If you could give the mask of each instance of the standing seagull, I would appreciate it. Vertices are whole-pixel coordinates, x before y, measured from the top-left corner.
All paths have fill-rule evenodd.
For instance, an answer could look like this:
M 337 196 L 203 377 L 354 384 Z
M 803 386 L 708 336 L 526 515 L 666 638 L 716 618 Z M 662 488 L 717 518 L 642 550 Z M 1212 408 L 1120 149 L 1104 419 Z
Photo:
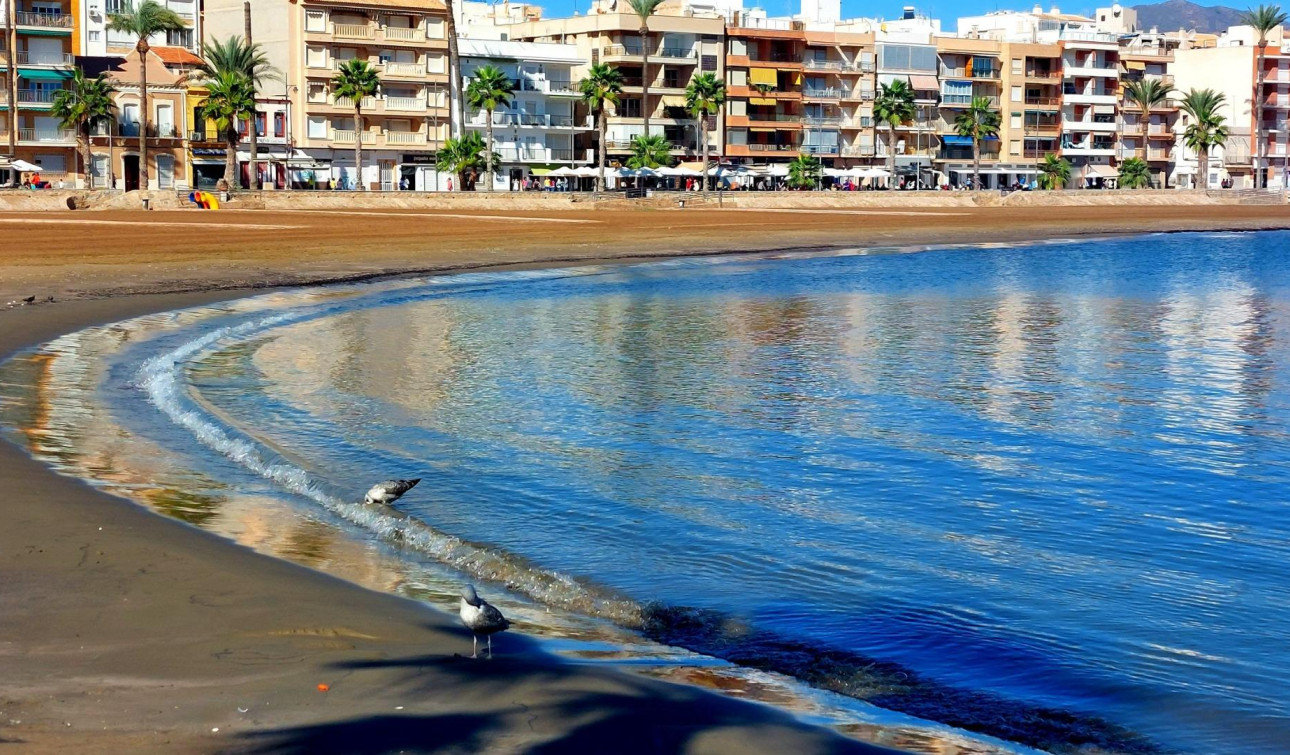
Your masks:
M 491 660 L 491 635 L 510 628 L 510 623 L 499 610 L 478 596 L 473 585 L 467 585 L 463 590 L 460 607 L 460 617 L 463 622 L 473 633 L 473 651 L 472 658 L 477 658 L 478 635 L 486 635 L 488 642 L 488 656 Z
M 367 493 L 365 497 L 365 504 L 371 504 L 378 503 L 388 505 L 394 502 L 420 482 L 421 478 L 401 480 L 397 479 L 384 481 L 373 486 Z

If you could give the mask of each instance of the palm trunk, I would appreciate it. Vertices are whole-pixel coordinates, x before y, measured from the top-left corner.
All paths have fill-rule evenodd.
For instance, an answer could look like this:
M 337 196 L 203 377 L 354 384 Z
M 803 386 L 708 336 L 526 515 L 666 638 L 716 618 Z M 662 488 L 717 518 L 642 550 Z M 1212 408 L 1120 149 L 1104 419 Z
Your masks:
M 1198 188 L 1204 189 L 1208 189 L 1208 148 L 1203 148 L 1198 151 Z
M 9 62 L 7 69 L 7 78 L 8 100 L 10 104 L 8 130 L 8 153 L 11 158 L 17 158 L 17 144 L 18 122 L 17 93 L 18 69 L 15 55 Z M 6 49 L 10 51 L 17 51 L 16 8 L 16 0 L 7 0 L 6 5 L 6 32 L 7 38 Z M 11 175 L 15 186 L 19 183 L 17 170 L 12 170 Z
M 251 191 L 257 191 L 261 188 L 257 171 L 258 161 L 258 113 L 254 105 L 254 96 L 256 92 L 252 91 L 252 118 L 250 124 L 248 186 Z M 250 0 L 244 0 L 243 6 L 244 14 L 244 34 L 246 45 L 252 48 L 252 24 Z M 257 82 L 252 78 L 251 82 L 253 90 Z
M 364 131 L 361 110 L 358 99 L 355 102 L 355 126 L 356 134 L 355 153 L 356 175 L 356 190 L 366 191 L 367 187 L 362 178 L 362 138 Z
M 892 188 L 896 175 L 896 148 L 895 129 L 894 125 L 888 122 L 889 134 L 889 169 L 890 175 L 888 179 L 889 183 L 888 188 Z
M 1142 130 L 1142 139 L 1141 148 L 1142 160 L 1145 162 L 1147 158 L 1147 135 L 1149 130 L 1150 120 L 1150 109 L 1148 104 L 1141 104 L 1141 114 L 1140 119 Z
M 979 191 L 981 187 L 979 176 L 980 172 L 980 143 L 979 138 L 973 136 L 973 190 Z
M 445 0 L 447 14 L 446 21 L 446 30 L 448 46 L 449 92 L 449 137 L 454 138 L 461 138 L 464 133 L 465 108 L 464 93 L 461 78 L 457 36 L 455 26 L 455 14 L 453 0 Z
M 707 173 L 709 161 L 709 148 L 707 122 L 706 123 L 707 116 L 703 115 L 699 121 L 702 156 L 701 171 L 702 170 L 701 183 L 702 196 L 706 202 L 708 196 Z
M 486 110 L 487 119 L 486 126 L 486 137 L 487 141 L 485 149 L 485 162 L 483 174 L 485 177 L 485 191 L 491 192 L 493 189 L 492 160 L 493 128 L 493 109 Z
M 238 137 L 236 129 L 234 125 L 235 121 L 230 120 L 225 136 L 226 140 L 226 155 L 224 180 L 228 190 L 233 191 L 236 185 L 236 153 Z
M 642 71 L 642 113 L 644 121 L 644 134 L 648 137 L 650 133 L 650 121 L 651 109 L 649 99 L 650 90 L 649 55 L 649 29 L 647 24 L 643 22 L 639 30 L 641 39 L 643 60 Z
M 607 126 L 606 107 L 602 104 L 598 118 L 599 142 L 598 141 L 599 164 L 598 172 L 596 180 L 597 191 L 602 193 L 605 189 L 605 179 L 606 157 L 607 152 L 606 145 L 606 136 Z
M 1265 39 L 1260 38 L 1257 60 L 1257 86 L 1255 99 L 1256 111 L 1256 119 L 1254 132 L 1257 143 L 1258 166 L 1255 176 L 1255 188 L 1265 188 L 1267 183 L 1266 147 L 1263 132 L 1264 104 L 1263 106 L 1265 73 L 1264 68 L 1264 59 L 1266 43 Z
M 82 164 L 83 188 L 89 190 L 92 186 L 92 180 L 90 174 L 91 157 L 90 136 L 90 122 L 88 119 L 84 121 L 82 128 L 84 136 L 82 158 Z
M 150 47 L 146 38 L 141 38 L 137 46 L 140 58 L 141 112 L 141 127 L 139 137 L 139 166 L 140 190 L 145 191 L 150 190 L 147 160 L 147 134 L 149 125 L 148 108 L 148 97 L 146 63 L 146 54 Z

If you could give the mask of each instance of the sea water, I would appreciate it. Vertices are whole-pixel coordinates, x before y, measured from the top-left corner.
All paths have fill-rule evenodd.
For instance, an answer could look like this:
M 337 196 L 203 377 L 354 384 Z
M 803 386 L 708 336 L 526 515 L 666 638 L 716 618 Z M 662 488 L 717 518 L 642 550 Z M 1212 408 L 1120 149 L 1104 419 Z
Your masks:
M 350 577 L 386 590 L 470 580 L 529 606 L 529 624 L 591 620 L 623 632 L 610 642 L 682 648 L 691 663 L 707 658 L 811 685 L 911 721 L 947 721 L 990 737 L 1053 750 L 1090 743 L 1117 752 L 1280 753 L 1290 750 L 1290 700 L 1280 670 L 1290 661 L 1290 234 L 1180 234 L 898 254 L 894 249 L 690 260 L 522 273 L 485 273 L 278 294 L 75 333 L 4 368 L 4 413 L 20 440 L 66 472 L 322 569 L 349 548 Z M 377 479 L 420 476 L 423 482 L 391 508 L 361 506 L 361 495 Z M 364 577 L 352 564 L 380 561 L 387 567 Z

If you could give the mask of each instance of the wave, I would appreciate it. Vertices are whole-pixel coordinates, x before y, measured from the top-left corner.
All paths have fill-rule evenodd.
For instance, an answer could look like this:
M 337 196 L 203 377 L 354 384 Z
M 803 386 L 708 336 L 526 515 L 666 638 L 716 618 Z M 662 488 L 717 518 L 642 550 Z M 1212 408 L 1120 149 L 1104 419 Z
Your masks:
M 394 547 L 434 559 L 466 575 L 498 584 L 552 608 L 603 619 L 659 642 L 764 671 L 782 673 L 816 686 L 888 709 L 1034 747 L 1048 749 L 1092 745 L 1105 752 L 1158 753 L 1162 750 L 1154 743 L 1122 727 L 1095 717 L 1027 704 L 990 693 L 958 689 L 922 678 L 908 669 L 848 651 L 813 645 L 747 624 L 738 617 L 718 611 L 634 600 L 609 587 L 543 567 L 521 556 L 445 533 L 397 510 L 345 499 L 302 467 L 287 460 L 247 432 L 223 421 L 187 392 L 186 365 L 222 347 L 318 314 L 314 311 L 279 313 L 216 329 L 144 361 L 134 381 L 153 406 L 202 445 L 285 490 L 309 500 Z

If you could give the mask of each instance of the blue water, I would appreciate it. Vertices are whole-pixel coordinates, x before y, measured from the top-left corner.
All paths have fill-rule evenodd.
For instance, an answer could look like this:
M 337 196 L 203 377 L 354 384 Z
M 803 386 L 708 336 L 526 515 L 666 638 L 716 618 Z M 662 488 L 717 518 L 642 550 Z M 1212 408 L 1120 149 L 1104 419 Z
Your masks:
M 317 308 L 308 317 L 221 340 L 184 363 L 184 391 L 233 434 L 250 439 L 336 497 L 359 497 L 374 475 L 426 478 L 397 508 L 417 521 L 477 548 L 450 553 L 455 565 L 568 609 L 597 613 L 663 640 L 800 678 L 897 709 L 1051 749 L 1093 741 L 1111 751 L 1280 754 L 1290 751 L 1290 698 L 1281 673 L 1290 659 L 1290 442 L 1290 233 L 1167 235 L 1022 247 L 669 263 L 450 284 L 439 280 Z

